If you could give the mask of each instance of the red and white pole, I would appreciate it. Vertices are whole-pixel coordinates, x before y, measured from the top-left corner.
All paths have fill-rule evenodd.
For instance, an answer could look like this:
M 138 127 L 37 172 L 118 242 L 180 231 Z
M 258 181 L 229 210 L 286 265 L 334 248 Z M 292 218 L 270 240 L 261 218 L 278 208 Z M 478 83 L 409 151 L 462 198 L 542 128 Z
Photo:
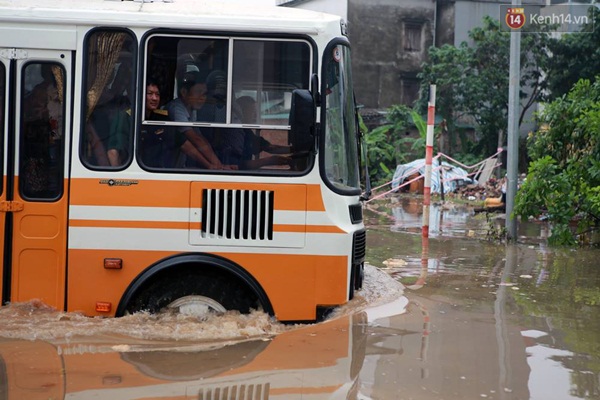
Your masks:
M 431 191 L 431 180 L 432 170 L 433 148 L 434 133 L 435 111 L 436 85 L 430 85 L 430 91 L 428 107 L 427 122 L 426 145 L 425 170 L 424 185 L 423 215 L 422 226 L 422 234 L 423 238 L 429 238 L 429 232 L 430 207 Z

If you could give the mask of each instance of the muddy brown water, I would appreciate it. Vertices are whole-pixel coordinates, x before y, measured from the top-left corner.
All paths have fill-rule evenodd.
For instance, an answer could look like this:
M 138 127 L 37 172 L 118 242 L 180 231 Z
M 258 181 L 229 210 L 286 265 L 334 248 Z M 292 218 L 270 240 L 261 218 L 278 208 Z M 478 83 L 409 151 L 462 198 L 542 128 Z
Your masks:
M 600 391 L 600 249 L 558 249 L 546 247 L 547 227 L 536 223 L 519 225 L 519 242 L 512 246 L 493 240 L 495 230 L 504 223 L 501 215 L 475 214 L 469 206 L 434 204 L 431 209 L 430 238 L 424 241 L 421 234 L 422 205 L 417 197 L 371 202 L 365 209 L 368 248 L 365 286 L 354 300 L 340 308 L 324 323 L 304 325 L 283 325 L 258 312 L 248 315 L 231 313 L 201 321 L 186 316 L 138 314 L 117 319 L 102 319 L 55 311 L 35 302 L 9 305 L 0 309 L 0 399 L 198 399 L 202 400 L 311 399 L 599 399 Z

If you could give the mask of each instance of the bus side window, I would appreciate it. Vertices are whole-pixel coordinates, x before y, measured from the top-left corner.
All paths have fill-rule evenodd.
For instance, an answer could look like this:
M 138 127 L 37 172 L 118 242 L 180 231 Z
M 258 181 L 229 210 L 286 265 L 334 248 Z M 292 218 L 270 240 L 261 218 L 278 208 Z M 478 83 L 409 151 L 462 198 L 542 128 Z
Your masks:
M 26 198 L 45 199 L 57 199 L 62 193 L 62 166 L 64 128 L 63 123 L 64 99 L 63 95 L 64 71 L 60 65 L 51 63 L 27 63 L 23 70 L 23 86 L 25 94 L 22 100 L 20 159 L 19 165 L 20 187 L 22 196 Z
M 86 68 L 84 102 L 85 100 L 84 132 L 81 144 L 81 156 L 84 163 L 91 167 L 111 168 L 124 166 L 130 162 L 133 154 L 133 116 L 135 77 L 134 69 L 135 51 L 135 40 L 132 34 L 126 31 L 109 29 L 104 30 L 96 30 L 86 38 Z M 123 121 L 129 122 L 123 125 Z

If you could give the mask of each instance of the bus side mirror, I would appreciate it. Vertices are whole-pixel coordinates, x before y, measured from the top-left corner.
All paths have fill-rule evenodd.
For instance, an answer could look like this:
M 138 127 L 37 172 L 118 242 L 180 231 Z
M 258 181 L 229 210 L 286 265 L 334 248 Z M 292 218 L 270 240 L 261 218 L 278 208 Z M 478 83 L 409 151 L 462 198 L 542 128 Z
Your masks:
M 301 155 L 297 153 L 307 153 L 315 148 L 315 139 L 316 109 L 315 101 L 310 91 L 303 89 L 295 89 L 292 93 L 290 116 L 289 117 L 290 133 L 289 142 L 296 157 Z

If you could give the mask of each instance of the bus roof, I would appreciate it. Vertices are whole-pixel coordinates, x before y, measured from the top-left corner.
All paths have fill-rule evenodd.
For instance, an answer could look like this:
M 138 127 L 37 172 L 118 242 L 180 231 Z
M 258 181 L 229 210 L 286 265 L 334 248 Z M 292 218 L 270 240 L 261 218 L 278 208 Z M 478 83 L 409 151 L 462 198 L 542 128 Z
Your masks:
M 156 0 L 152 2 L 135 0 L 0 0 L 0 22 L 18 23 L 33 22 L 56 24 L 91 25 L 139 27 L 167 26 L 171 28 L 192 29 L 214 29 L 271 32 L 310 33 L 314 34 L 335 29 L 339 32 L 340 17 L 318 12 L 285 7 L 253 5 L 248 2 L 219 0 Z

